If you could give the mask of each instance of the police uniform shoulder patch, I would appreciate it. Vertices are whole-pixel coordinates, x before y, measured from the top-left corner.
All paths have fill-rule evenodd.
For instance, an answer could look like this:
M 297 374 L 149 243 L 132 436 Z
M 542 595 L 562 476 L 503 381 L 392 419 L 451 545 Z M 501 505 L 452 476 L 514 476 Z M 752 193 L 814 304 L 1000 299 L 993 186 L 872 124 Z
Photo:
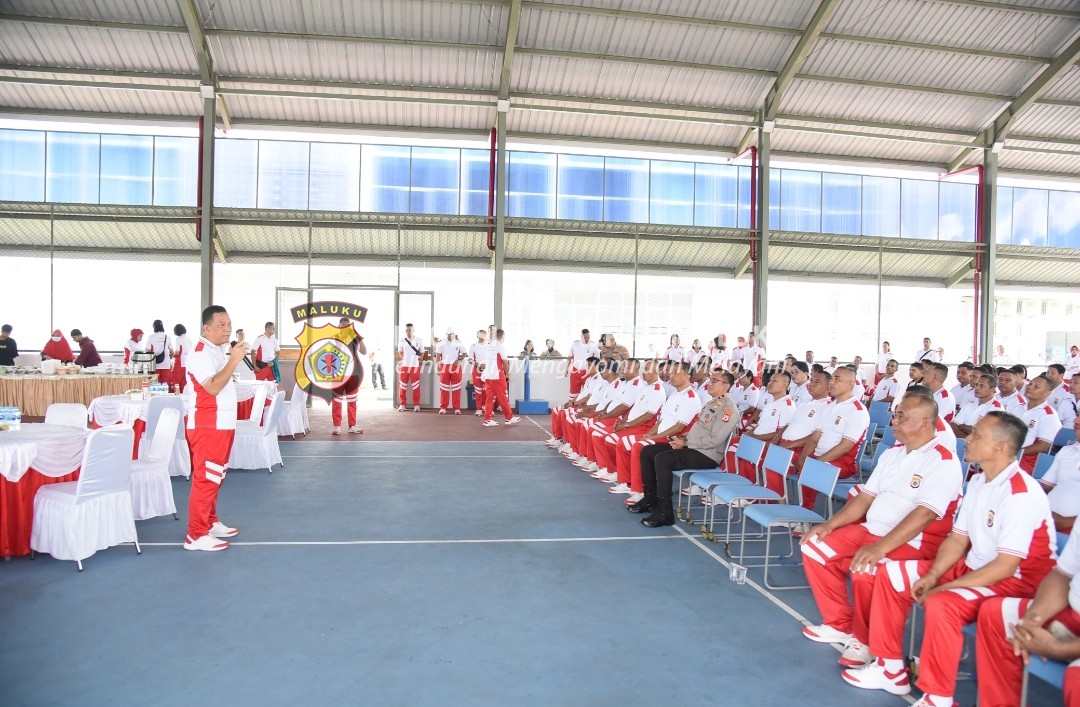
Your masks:
M 988 512 L 987 523 L 987 527 L 993 527 L 995 516 L 993 509 Z

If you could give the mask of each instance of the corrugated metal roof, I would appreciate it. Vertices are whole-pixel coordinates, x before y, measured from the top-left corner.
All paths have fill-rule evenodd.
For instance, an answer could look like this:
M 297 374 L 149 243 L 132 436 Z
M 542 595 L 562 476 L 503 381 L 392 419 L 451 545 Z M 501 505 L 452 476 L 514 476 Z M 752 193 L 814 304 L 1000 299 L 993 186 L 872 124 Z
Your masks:
M 183 26 L 183 18 L 177 2 L 140 2 L 134 3 L 129 0 L 5 0 L 4 5 L 5 12 L 60 18 L 71 18 L 88 20 L 170 25 Z
M 1069 138 L 1080 139 L 1080 107 L 1048 105 L 1035 105 L 1018 116 L 1014 121 L 1011 133 L 1016 135 L 1033 136 L 1042 136 L 1054 138 Z
M 1080 65 L 1075 65 L 1053 84 L 1042 97 L 1049 99 L 1080 101 Z
M 196 73 L 197 66 L 188 36 L 177 33 L 152 33 L 136 31 L 99 29 L 87 26 L 67 26 L 0 21 L 0 62 L 27 65 L 41 65 L 77 68 L 98 68 L 108 70 L 119 68 L 138 71 L 179 72 Z
M 507 129 L 509 133 L 556 134 L 572 137 L 590 137 L 623 140 L 649 140 L 659 143 L 679 143 L 691 145 L 706 145 L 727 146 L 738 140 L 745 128 L 732 126 L 680 121 L 668 121 L 660 123 L 644 118 L 631 118 L 609 115 L 592 115 L 577 113 L 521 110 L 512 112 L 508 117 Z
M 386 126 L 415 127 L 437 124 L 445 128 L 484 132 L 489 128 L 494 116 L 494 108 L 487 108 L 433 104 L 384 102 L 375 100 L 350 101 L 264 96 L 233 96 L 228 96 L 228 103 L 234 117 L 238 119 L 250 118 L 262 121 L 273 121 L 283 117 L 290 121 L 305 123 L 353 124 L 364 126 Z
M 200 111 L 201 103 L 196 89 L 181 92 L 157 92 L 89 87 L 21 84 L 0 82 L 0 106 L 53 111 L 83 111 L 137 115 L 194 116 Z
M 772 145 L 773 152 L 805 155 L 826 154 L 856 158 L 870 156 L 874 159 L 896 161 L 906 161 L 935 164 L 947 161 L 957 152 L 958 147 L 928 143 L 886 140 L 870 136 L 864 137 L 808 132 L 779 131 L 774 134 Z

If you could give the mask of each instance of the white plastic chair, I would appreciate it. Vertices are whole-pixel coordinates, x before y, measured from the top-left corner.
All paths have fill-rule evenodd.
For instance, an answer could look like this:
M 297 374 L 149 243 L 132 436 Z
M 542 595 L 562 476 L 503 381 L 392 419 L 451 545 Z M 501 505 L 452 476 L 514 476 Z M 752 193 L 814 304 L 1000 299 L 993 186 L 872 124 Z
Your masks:
M 284 407 L 285 391 L 278 391 L 271 401 L 266 424 L 261 426 L 238 423 L 228 466 L 231 469 L 254 469 L 267 468 L 271 474 L 273 465 L 278 464 L 284 466 L 279 447 L 277 434 L 280 416 Z
M 190 479 L 191 469 L 191 462 L 190 453 L 185 434 L 184 416 L 186 415 L 185 402 L 181 396 L 155 396 L 150 399 L 147 413 L 146 430 L 140 442 L 139 459 L 143 458 L 155 433 L 155 429 L 162 411 L 169 409 L 174 409 L 178 411 L 180 421 L 177 427 L 175 437 L 176 441 L 171 450 L 171 456 L 169 460 L 168 471 L 171 476 L 183 476 Z
M 131 464 L 130 489 L 135 520 L 142 520 L 170 514 L 178 520 L 170 477 L 169 468 L 181 416 L 179 411 L 171 406 L 160 411 L 156 422 L 155 431 L 149 445 L 149 449 L 140 454 L 140 458 Z
M 44 423 L 66 426 L 85 430 L 89 419 L 87 406 L 79 403 L 51 403 L 46 411 Z
M 76 481 L 41 486 L 35 495 L 31 538 L 31 558 L 38 552 L 47 553 L 59 560 L 73 560 L 82 572 L 82 561 L 100 550 L 126 542 L 134 542 L 137 553 L 141 553 L 135 526 L 129 483 L 134 435 L 132 428 L 125 426 L 108 426 L 89 433 L 81 464 L 80 478 Z
M 262 383 L 255 385 L 253 403 L 250 417 L 245 421 L 239 422 L 249 422 L 254 424 L 254 426 L 261 426 L 263 419 L 263 412 L 265 407 L 267 394 L 266 386 Z
M 306 409 L 307 393 L 298 385 L 294 385 L 291 398 L 279 417 L 278 436 L 295 436 L 299 434 L 307 434 L 309 430 L 306 418 L 307 407 Z

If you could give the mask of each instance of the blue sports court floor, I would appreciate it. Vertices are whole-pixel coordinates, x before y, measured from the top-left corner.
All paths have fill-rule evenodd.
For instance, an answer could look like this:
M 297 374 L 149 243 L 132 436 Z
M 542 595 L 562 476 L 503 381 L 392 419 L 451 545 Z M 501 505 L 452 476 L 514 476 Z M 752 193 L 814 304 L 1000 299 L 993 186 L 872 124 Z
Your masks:
M 430 442 L 282 442 L 285 469 L 230 472 L 220 494 L 219 513 L 242 533 L 225 553 L 184 552 L 187 481 L 173 479 L 181 522 L 168 517 L 138 523 L 143 555 L 128 546 L 103 550 L 85 562 L 85 572 L 46 556 L 0 563 L 0 704 L 9 705 L 544 705 L 904 705 L 911 700 L 849 688 L 840 680 L 835 649 L 800 637 L 801 619 L 818 620 L 808 590 L 768 594 L 751 583 L 730 583 L 720 548 L 686 532 L 686 526 L 648 530 L 612 494 L 538 441 L 545 436 L 535 425 L 536 441 Z M 1056 704 L 1058 694 L 1047 693 L 1032 704 Z M 962 703 L 974 703 L 972 686 L 965 684 Z

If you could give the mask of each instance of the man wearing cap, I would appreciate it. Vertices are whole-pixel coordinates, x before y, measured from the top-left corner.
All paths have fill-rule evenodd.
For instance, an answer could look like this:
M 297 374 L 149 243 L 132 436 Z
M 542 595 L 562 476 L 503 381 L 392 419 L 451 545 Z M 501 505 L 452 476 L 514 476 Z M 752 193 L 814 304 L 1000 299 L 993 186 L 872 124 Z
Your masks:
M 84 336 L 80 330 L 76 328 L 71 330 L 70 334 L 73 340 L 79 344 L 80 348 L 80 353 L 75 359 L 74 363 L 81 367 L 87 368 L 94 367 L 101 364 L 102 360 L 92 340 L 88 337 Z
M 440 404 L 439 415 L 447 415 L 447 409 L 452 405 L 455 415 L 461 415 L 461 402 L 462 371 L 461 362 L 469 355 L 463 344 L 452 328 L 447 328 L 446 339 L 438 344 L 436 352 L 440 389 Z

